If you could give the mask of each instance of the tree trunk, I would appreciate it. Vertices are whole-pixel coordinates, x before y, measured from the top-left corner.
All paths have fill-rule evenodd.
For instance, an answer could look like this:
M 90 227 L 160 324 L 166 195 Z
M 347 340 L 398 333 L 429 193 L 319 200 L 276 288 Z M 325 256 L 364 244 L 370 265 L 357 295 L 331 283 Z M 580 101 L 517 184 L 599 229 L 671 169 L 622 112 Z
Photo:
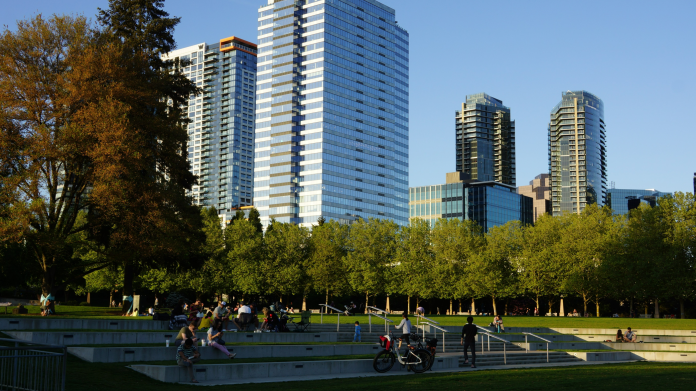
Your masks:
M 509 299 L 510 298 L 506 299 L 504 310 L 504 315 L 507 316 L 508 314 L 508 309 Z
M 368 309 L 367 308 L 369 305 L 369 292 L 366 292 L 366 297 L 364 313 L 367 314 Z
M 91 294 L 89 291 L 87 294 L 86 302 L 89 304 L 91 304 Z
M 390 298 L 388 294 L 386 299 L 386 303 L 385 312 L 386 310 L 389 314 L 391 312 L 390 305 Z
M 407 308 L 405 313 L 408 314 L 410 314 L 410 301 L 411 297 L 409 294 L 407 297 Z
M 136 273 L 135 266 L 132 261 L 128 261 L 124 263 L 124 279 L 123 284 L 122 295 L 124 299 L 122 303 L 122 311 L 124 314 L 133 308 L 131 308 L 133 303 L 132 298 L 134 291 L 133 287 L 134 277 Z M 125 298 L 127 297 L 131 297 L 131 301 L 126 301 Z
M 43 272 L 42 281 L 42 287 L 41 285 L 42 292 L 41 292 L 44 297 L 48 297 L 53 292 L 54 288 L 54 274 L 53 270 L 49 265 L 48 269 Z
M 419 296 L 416 296 L 416 309 L 418 309 L 420 307 L 419 302 Z
M 307 294 L 303 295 L 302 306 L 302 311 L 306 311 L 307 306 L 306 305 L 306 295 Z
M 492 296 L 492 306 L 494 314 L 494 316 L 497 316 L 497 312 L 495 296 Z
M 647 318 L 648 312 L 648 302 L 646 302 L 645 305 L 644 309 L 645 311 L 645 318 Z
M 540 309 L 540 305 L 539 296 L 537 293 L 535 301 L 536 307 L 536 309 L 539 314 L 541 313 Z
M 564 317 L 565 317 L 564 300 L 564 299 L 561 295 L 560 302 L 559 316 Z
M 450 299 L 449 306 L 449 314 L 452 315 L 453 309 L 453 299 Z M 444 344 L 444 341 L 443 342 Z
M 655 309 L 654 314 L 654 318 L 656 319 L 660 318 L 659 307 L 659 302 L 657 298 L 656 298 L 654 302 L 654 307 Z
M 587 304 L 589 300 L 587 298 L 586 294 L 581 295 L 583 296 L 583 316 L 586 316 L 587 314 Z
M 327 288 L 326 292 L 326 296 L 325 303 L 327 306 L 329 303 L 329 290 Z
M 552 314 L 552 308 L 554 303 L 553 302 L 550 298 L 548 301 L 549 307 L 548 313 L 549 315 Z
M 600 301 L 598 297 L 595 299 L 596 309 L 596 315 L 599 319 L 600 315 Z
M 682 319 L 686 319 L 685 317 L 684 304 L 684 300 L 682 299 L 680 299 L 680 318 Z
M 458 299 L 458 304 L 459 310 L 458 308 L 458 313 L 461 313 L 462 312 L 461 299 Z
M 476 315 L 475 303 L 475 299 L 472 297 L 471 301 L 471 305 L 470 314 L 475 315 Z

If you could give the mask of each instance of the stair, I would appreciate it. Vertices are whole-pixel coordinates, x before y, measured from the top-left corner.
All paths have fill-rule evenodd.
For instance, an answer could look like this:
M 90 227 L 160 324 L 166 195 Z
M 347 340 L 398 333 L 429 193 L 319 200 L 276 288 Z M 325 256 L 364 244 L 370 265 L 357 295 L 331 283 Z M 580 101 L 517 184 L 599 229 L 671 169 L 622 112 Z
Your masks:
M 485 354 L 477 354 L 476 365 L 478 367 L 505 365 L 547 364 L 547 354 L 534 352 L 526 353 L 517 353 L 507 354 L 507 364 L 505 362 L 503 353 L 487 353 Z M 583 360 L 565 352 L 549 352 L 549 366 L 556 363 L 577 362 L 581 362 Z M 471 364 L 464 364 L 464 359 L 460 358 L 459 363 L 460 367 L 467 367 Z

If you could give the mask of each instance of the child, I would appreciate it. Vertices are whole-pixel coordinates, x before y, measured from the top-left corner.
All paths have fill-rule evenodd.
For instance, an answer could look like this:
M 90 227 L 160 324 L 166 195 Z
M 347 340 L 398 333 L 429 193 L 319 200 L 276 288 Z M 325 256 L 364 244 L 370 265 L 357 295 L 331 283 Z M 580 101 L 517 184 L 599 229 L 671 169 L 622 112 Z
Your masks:
M 353 342 L 361 342 L 361 328 L 359 324 L 359 321 L 356 321 L 355 324 L 355 331 L 354 338 Z

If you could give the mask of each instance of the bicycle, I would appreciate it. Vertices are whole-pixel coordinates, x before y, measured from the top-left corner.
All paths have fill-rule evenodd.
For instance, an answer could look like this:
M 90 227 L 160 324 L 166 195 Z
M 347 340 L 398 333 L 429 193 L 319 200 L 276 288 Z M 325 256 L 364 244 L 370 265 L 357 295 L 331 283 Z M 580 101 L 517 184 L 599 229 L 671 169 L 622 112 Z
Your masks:
M 430 360 L 429 364 L 428 369 L 432 368 L 435 360 L 437 343 L 438 343 L 438 339 L 434 338 L 423 338 L 415 334 L 410 337 L 412 341 L 417 343 L 417 349 L 423 349 L 430 353 Z M 425 346 L 422 345 L 422 342 L 425 342 Z
M 403 357 L 396 346 L 394 335 L 390 332 L 387 336 L 380 337 L 380 345 L 385 348 L 376 355 L 373 361 L 373 367 L 377 373 L 384 373 L 390 370 L 397 359 L 402 366 L 407 366 L 408 369 L 416 373 L 422 373 L 428 370 L 431 365 L 431 354 L 425 349 L 408 346 L 406 357 Z

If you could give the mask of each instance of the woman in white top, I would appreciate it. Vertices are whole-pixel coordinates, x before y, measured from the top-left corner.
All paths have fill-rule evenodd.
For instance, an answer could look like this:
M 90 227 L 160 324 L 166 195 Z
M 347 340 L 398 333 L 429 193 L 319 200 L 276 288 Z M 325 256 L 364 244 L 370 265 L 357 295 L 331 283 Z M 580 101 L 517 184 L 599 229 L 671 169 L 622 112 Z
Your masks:
M 402 316 L 403 318 L 399 325 L 396 326 L 396 330 L 401 329 L 403 334 L 400 337 L 398 349 L 399 348 L 400 350 L 402 341 L 406 340 L 405 341 L 407 345 L 410 345 L 410 334 L 412 326 L 407 314 L 403 312 Z

